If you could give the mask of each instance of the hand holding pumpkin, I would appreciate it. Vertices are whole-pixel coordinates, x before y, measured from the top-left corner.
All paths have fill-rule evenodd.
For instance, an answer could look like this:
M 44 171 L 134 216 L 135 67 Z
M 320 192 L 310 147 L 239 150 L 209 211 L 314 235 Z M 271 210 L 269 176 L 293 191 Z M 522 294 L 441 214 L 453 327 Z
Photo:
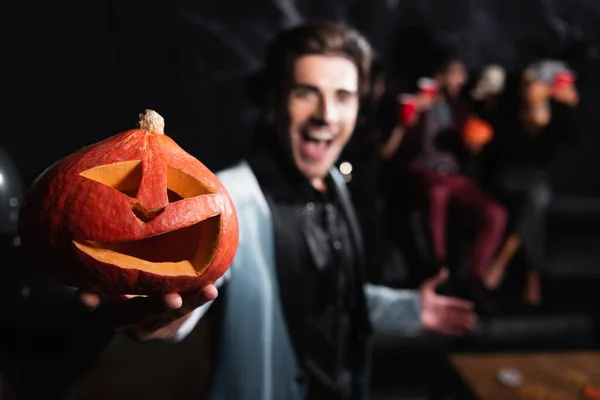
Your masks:
M 85 308 L 101 311 L 107 320 L 115 329 L 127 331 L 135 340 L 164 339 L 171 339 L 195 309 L 216 298 L 218 294 L 215 285 L 208 285 L 194 292 L 182 293 L 172 293 L 161 295 L 146 296 L 130 295 L 102 295 L 93 291 L 82 290 L 78 291 L 78 299 Z
M 57 280 L 80 289 L 80 300 L 86 307 L 95 309 L 115 328 L 127 330 L 136 339 L 171 338 L 193 310 L 218 296 L 216 289 L 212 284 L 227 271 L 235 254 L 238 243 L 238 221 L 233 203 L 222 183 L 206 166 L 179 147 L 171 138 L 164 134 L 164 119 L 151 109 L 140 114 L 136 128 L 125 131 L 79 150 L 56 163 L 45 171 L 29 188 L 20 211 L 19 232 L 23 245 L 36 257 L 36 263 Z

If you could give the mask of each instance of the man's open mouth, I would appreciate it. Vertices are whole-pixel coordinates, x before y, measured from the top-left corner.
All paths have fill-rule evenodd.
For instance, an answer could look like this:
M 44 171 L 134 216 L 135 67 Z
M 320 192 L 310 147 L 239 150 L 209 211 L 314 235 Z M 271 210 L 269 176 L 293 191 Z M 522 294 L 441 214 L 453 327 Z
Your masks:
M 324 157 L 337 135 L 329 130 L 311 130 L 302 133 L 301 138 L 302 138 L 301 149 L 304 157 L 310 159 L 317 161 L 322 159 Z

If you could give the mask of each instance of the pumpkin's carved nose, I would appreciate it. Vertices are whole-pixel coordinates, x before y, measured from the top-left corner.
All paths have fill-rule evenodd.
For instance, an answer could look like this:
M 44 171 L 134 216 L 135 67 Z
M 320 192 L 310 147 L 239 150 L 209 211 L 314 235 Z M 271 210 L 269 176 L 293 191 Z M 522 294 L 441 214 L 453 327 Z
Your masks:
M 139 219 L 144 222 L 150 222 L 164 212 L 164 207 L 148 210 L 138 203 L 132 203 L 130 206 L 135 216 Z

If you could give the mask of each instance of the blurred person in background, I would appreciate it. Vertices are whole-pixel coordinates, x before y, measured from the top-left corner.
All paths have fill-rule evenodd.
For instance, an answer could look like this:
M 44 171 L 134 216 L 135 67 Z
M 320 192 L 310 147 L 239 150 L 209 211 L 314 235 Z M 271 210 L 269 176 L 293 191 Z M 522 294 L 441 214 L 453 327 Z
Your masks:
M 505 208 L 464 173 L 463 168 L 468 159 L 482 149 L 480 145 L 472 147 L 462 139 L 463 127 L 472 115 L 471 105 L 460 95 L 468 78 L 464 62 L 450 54 L 435 64 L 433 71 L 433 82 L 426 82 L 425 88 L 420 91 L 417 101 L 419 112 L 414 114 L 411 119 L 396 124 L 382 147 L 382 155 L 391 160 L 395 173 L 406 181 L 426 213 L 428 232 L 432 243 L 436 269 L 446 267 L 448 263 L 447 234 L 447 223 L 450 210 L 459 210 L 476 217 L 478 223 L 476 237 L 471 250 L 468 262 L 468 275 L 465 286 L 467 295 L 479 300 L 483 297 L 481 278 L 491 263 L 504 234 L 506 215 Z M 429 90 L 432 84 L 437 90 Z
M 523 298 L 526 303 L 536 305 L 541 304 L 542 294 L 540 271 L 545 266 L 545 218 L 552 199 L 549 170 L 553 158 L 561 144 L 575 136 L 574 112 L 580 100 L 575 83 L 575 75 L 563 61 L 543 60 L 530 66 L 523 72 L 518 102 L 519 108 L 511 123 L 503 126 L 502 131 L 491 145 L 490 166 L 492 171 L 491 190 L 509 208 L 510 216 L 506 239 L 495 261 L 484 277 L 485 286 L 489 290 L 496 290 L 500 285 L 510 262 L 518 255 L 527 270 Z
M 488 121 L 495 126 L 495 122 L 499 115 L 499 111 L 501 96 L 504 91 L 506 78 L 506 73 L 503 67 L 497 64 L 489 64 L 480 73 L 476 82 L 470 93 L 470 97 L 472 101 L 474 113 L 483 119 Z

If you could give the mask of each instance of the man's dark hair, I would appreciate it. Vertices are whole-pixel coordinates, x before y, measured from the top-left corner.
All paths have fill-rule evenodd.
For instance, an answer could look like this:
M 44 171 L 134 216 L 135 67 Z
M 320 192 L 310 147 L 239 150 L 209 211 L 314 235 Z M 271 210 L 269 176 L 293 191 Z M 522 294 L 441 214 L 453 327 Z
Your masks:
M 279 34 L 268 48 L 265 65 L 266 90 L 277 92 L 281 91 L 293 72 L 294 62 L 301 56 L 310 54 L 339 55 L 349 58 L 356 66 L 358 70 L 360 92 L 363 94 L 368 84 L 372 58 L 372 51 L 368 42 L 358 31 L 339 21 L 312 21 L 291 28 Z

